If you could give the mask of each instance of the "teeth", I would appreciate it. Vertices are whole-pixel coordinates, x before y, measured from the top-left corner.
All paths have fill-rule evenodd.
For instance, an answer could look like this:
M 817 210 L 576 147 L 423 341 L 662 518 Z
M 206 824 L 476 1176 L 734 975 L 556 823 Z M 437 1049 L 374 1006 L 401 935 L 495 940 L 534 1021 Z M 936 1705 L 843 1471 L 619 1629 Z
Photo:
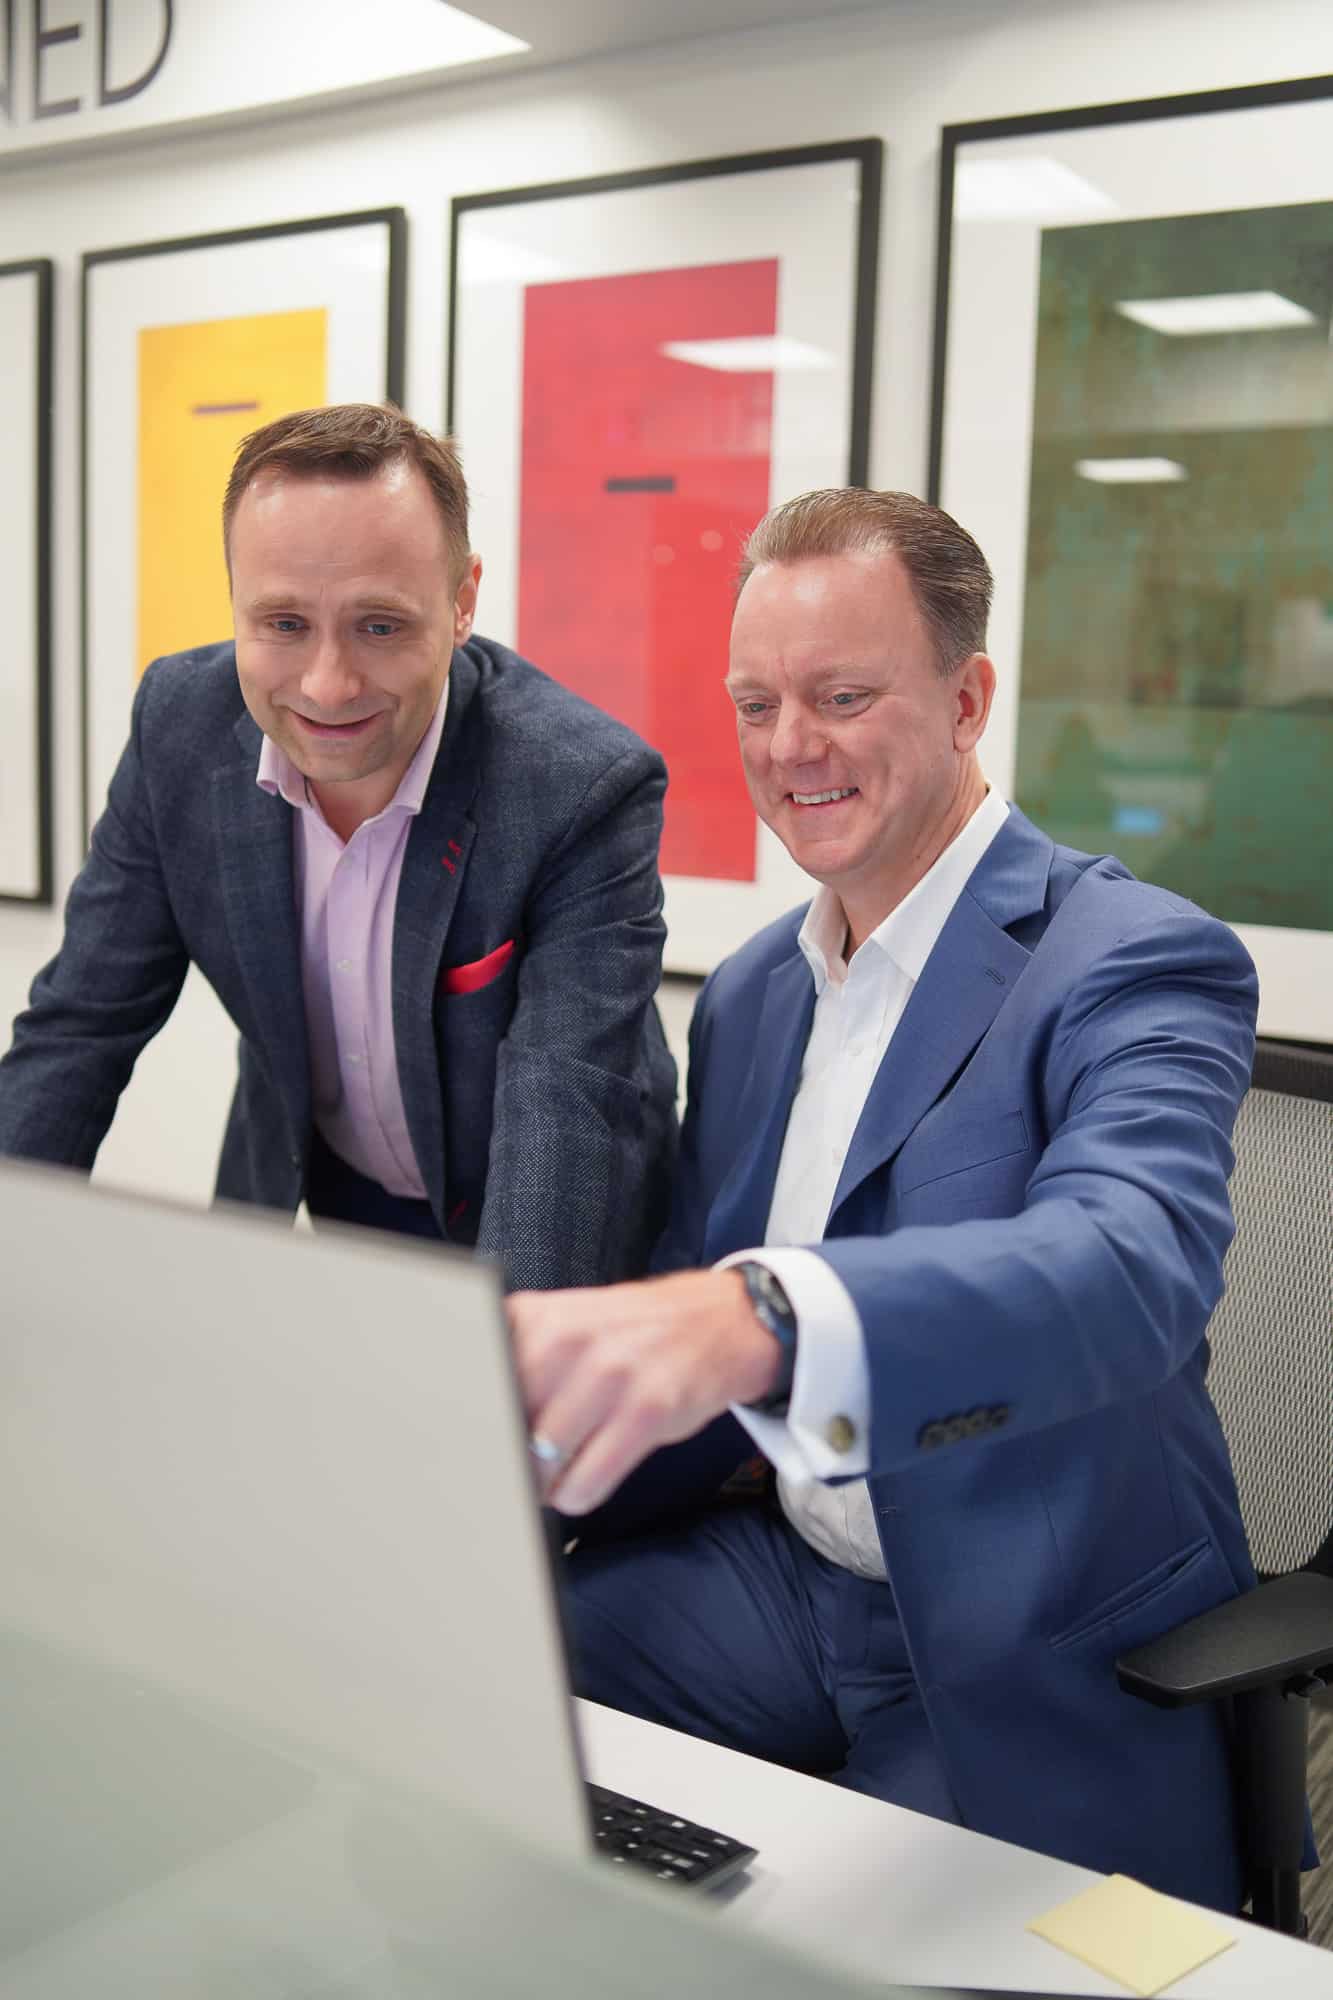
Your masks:
M 855 788 L 843 788 L 808 794 L 792 793 L 793 799 L 799 805 L 809 805 L 836 801 L 853 795 Z

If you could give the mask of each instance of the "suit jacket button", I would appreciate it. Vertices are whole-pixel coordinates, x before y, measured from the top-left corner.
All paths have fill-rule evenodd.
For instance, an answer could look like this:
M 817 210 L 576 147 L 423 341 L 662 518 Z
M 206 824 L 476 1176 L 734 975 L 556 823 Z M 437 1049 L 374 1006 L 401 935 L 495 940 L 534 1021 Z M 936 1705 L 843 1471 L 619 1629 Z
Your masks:
M 852 1421 L 845 1415 L 839 1414 L 832 1417 L 827 1424 L 825 1434 L 827 1444 L 836 1453 L 845 1454 L 852 1449 L 856 1441 L 856 1429 Z

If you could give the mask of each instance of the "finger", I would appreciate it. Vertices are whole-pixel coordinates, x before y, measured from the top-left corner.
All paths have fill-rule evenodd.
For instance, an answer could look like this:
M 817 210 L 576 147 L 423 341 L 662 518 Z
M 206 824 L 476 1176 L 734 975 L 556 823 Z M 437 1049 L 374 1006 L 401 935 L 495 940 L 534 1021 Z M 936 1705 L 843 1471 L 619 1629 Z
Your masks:
M 536 1417 L 557 1391 L 561 1381 L 576 1364 L 592 1325 L 591 1314 L 557 1303 L 562 1295 L 531 1293 L 513 1295 L 507 1302 L 513 1349 L 521 1396 L 531 1419 Z
M 560 1454 L 559 1459 L 543 1468 L 543 1497 L 550 1502 L 572 1463 L 613 1411 L 621 1389 L 616 1378 L 586 1370 L 563 1383 L 548 1403 L 530 1412 L 531 1432 Z
M 591 1512 L 617 1491 L 625 1479 L 666 1439 L 659 1426 L 637 1408 L 621 1407 L 602 1425 L 597 1428 L 551 1484 L 550 1502 L 562 1512 L 576 1517 Z

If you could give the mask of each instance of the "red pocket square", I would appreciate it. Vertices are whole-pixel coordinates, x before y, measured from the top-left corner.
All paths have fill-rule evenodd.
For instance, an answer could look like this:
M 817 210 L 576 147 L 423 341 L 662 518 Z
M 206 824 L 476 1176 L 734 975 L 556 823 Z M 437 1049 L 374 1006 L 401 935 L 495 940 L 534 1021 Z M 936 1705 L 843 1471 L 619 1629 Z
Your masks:
M 482 989 L 497 977 L 514 954 L 516 941 L 511 938 L 482 958 L 473 962 L 446 969 L 440 974 L 440 990 L 449 995 L 469 994 Z

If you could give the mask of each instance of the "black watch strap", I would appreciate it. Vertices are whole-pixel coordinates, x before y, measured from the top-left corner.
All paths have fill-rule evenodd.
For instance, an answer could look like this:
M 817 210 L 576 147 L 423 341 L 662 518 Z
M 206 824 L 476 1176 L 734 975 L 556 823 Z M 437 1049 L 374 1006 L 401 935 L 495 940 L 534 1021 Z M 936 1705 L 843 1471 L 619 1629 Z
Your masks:
M 743 1406 L 763 1414 L 786 1415 L 794 1376 L 797 1338 L 797 1317 L 786 1292 L 778 1279 L 768 1267 L 752 1260 L 744 1260 L 730 1267 L 742 1277 L 755 1316 L 779 1342 L 782 1352 L 778 1376 L 768 1392 Z

